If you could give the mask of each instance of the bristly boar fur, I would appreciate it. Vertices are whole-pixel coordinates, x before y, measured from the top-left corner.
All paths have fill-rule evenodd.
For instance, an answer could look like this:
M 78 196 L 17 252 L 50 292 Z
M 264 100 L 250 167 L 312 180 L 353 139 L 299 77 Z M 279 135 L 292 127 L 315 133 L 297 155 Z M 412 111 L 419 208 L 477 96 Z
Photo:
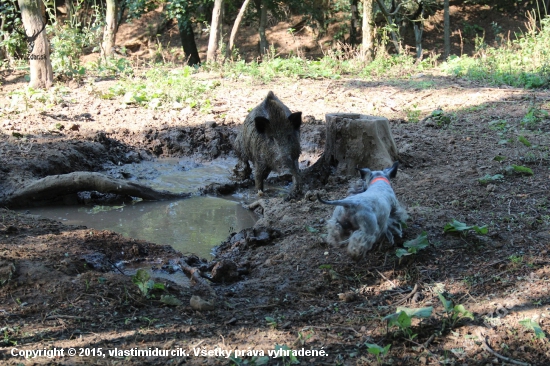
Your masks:
M 235 138 L 234 147 L 241 164 L 244 164 L 244 171 L 250 172 L 249 160 L 253 163 L 255 171 L 255 186 L 259 194 L 263 193 L 264 187 L 263 183 L 271 171 L 282 173 L 291 173 L 293 178 L 293 186 L 291 196 L 295 196 L 301 189 L 301 177 L 298 163 L 298 159 L 301 152 L 300 141 L 300 129 L 302 122 L 302 112 L 292 112 L 270 91 L 264 100 L 249 113 L 244 122 L 242 129 Z

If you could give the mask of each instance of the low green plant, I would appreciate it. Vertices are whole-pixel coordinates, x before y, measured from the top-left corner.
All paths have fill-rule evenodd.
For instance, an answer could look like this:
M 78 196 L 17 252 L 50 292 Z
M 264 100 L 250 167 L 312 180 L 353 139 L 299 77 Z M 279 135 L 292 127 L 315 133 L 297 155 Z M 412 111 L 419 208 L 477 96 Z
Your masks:
M 191 76 L 196 71 L 192 67 L 186 66 L 182 68 L 168 70 L 162 67 L 155 67 L 149 70 L 143 75 L 134 77 L 124 78 L 108 89 L 108 91 L 99 94 L 100 98 L 107 99 L 121 98 L 123 103 L 139 105 L 153 109 L 173 109 L 196 108 L 207 114 L 211 109 L 211 102 L 209 96 L 214 89 L 220 85 L 220 81 L 212 80 L 205 81 L 197 80 Z
M 537 128 L 542 120 L 549 117 L 549 115 L 547 111 L 539 108 L 533 105 L 529 107 L 528 111 L 521 121 L 521 125 L 526 128 L 533 129 Z
M 404 256 L 408 256 L 416 253 L 420 250 L 425 248 L 429 246 L 429 242 L 427 238 L 427 232 L 422 232 L 419 236 L 414 239 L 404 242 L 403 246 L 408 249 L 400 248 L 396 250 L 396 257 L 401 258 Z
M 531 147 L 532 145 L 525 136 L 519 135 L 521 136 L 517 136 L 519 137 L 517 138 L 519 142 L 520 142 L 527 147 Z
M 519 323 L 528 329 L 533 330 L 535 333 L 535 338 L 538 339 L 542 339 L 546 338 L 546 334 L 545 333 L 542 329 L 537 322 L 529 318 L 526 318 L 526 319 L 519 321 Z
M 413 318 L 429 318 L 433 311 L 433 307 L 415 308 L 397 307 L 396 312 L 385 317 L 382 319 L 387 321 L 388 328 L 396 326 L 411 340 L 415 338 L 418 334 L 413 334 L 411 327 Z
M 532 169 L 524 166 L 514 165 L 510 165 L 506 167 L 505 166 L 504 171 L 508 174 L 515 174 L 532 176 L 534 173 Z
M 446 299 L 442 293 L 438 292 L 438 296 L 444 307 L 447 316 L 443 324 L 443 328 L 445 328 L 445 324 L 449 324 L 450 328 L 454 328 L 457 323 L 462 319 L 468 318 L 469 319 L 474 320 L 473 314 L 469 311 L 462 305 L 454 305 L 452 301 Z
M 445 225 L 444 230 L 445 233 L 454 233 L 465 234 L 471 230 L 475 231 L 477 234 L 484 235 L 488 233 L 488 229 L 486 225 L 480 227 L 476 225 L 472 226 L 469 226 L 464 223 L 460 222 L 455 219 L 454 218 L 452 222 Z
M 478 182 L 483 185 L 486 185 L 490 183 L 501 182 L 504 178 L 505 177 L 501 174 L 496 174 L 491 176 L 490 174 L 487 174 L 483 177 L 478 179 Z
M 523 261 L 523 256 L 514 254 L 514 255 L 509 256 L 508 258 L 513 265 L 520 265 Z
M 266 316 L 265 318 L 266 322 L 270 327 L 275 328 L 276 328 L 278 324 L 275 318 Z
M 365 342 L 365 346 L 367 346 L 367 352 L 371 354 L 375 355 L 376 359 L 377 359 L 377 363 L 381 365 L 384 358 L 385 358 L 388 353 L 391 346 L 391 344 L 389 344 L 384 347 L 382 347 L 376 344 L 366 343 Z
M 429 117 L 436 125 L 438 127 L 443 127 L 447 126 L 451 123 L 451 119 L 450 115 L 446 113 L 442 110 L 438 109 L 433 111 Z
M 138 269 L 136 273 L 132 278 L 132 282 L 137 285 L 142 295 L 147 298 L 153 297 L 155 296 L 150 293 L 154 290 L 164 290 L 165 288 L 162 283 L 157 283 L 150 279 L 150 274 L 144 269 Z
M 421 111 L 418 109 L 416 104 L 414 104 L 413 103 L 412 108 L 407 108 L 404 110 L 407 116 L 407 121 L 412 123 L 416 123 L 419 122 L 419 119 Z

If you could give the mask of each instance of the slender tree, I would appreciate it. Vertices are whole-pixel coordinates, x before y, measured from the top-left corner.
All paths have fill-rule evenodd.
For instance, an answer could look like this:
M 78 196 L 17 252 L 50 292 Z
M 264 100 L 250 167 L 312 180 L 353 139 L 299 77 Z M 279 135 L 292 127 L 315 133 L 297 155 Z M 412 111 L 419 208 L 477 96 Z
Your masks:
M 178 27 L 183 48 L 186 59 L 188 64 L 192 66 L 195 65 L 200 64 L 200 58 L 196 44 L 194 34 L 191 23 L 188 19 L 178 18 Z
M 363 57 L 365 61 L 372 61 L 374 54 L 374 33 L 373 10 L 373 0 L 363 0 L 363 9 L 362 32 L 362 51 Z
M 350 35 L 349 42 L 352 46 L 353 45 L 357 44 L 357 30 L 358 8 L 358 0 L 351 0 L 351 8 Z
M 214 7 L 212 13 L 212 21 L 211 23 L 209 40 L 207 52 L 207 61 L 214 61 L 216 58 L 216 54 L 218 50 L 218 46 L 222 37 L 222 28 L 223 6 L 223 0 L 214 0 Z
M 449 0 L 444 0 L 444 52 L 443 59 L 445 60 L 449 57 L 450 53 L 450 21 L 449 4 Z
M 234 48 L 234 43 L 235 37 L 237 33 L 241 22 L 247 7 L 250 0 L 245 0 L 241 7 L 239 12 L 236 18 L 230 35 L 229 44 L 228 50 L 230 55 L 231 55 Z
M 106 15 L 104 33 L 102 47 L 102 53 L 105 57 L 112 56 L 116 40 L 116 32 L 118 28 L 117 23 L 117 0 L 106 0 Z
M 260 0 L 260 12 L 259 31 L 260 41 L 259 45 L 260 49 L 260 54 L 263 55 L 268 52 L 268 44 L 266 36 L 267 20 L 267 0 Z
M 50 48 L 48 40 L 46 36 L 45 27 L 45 8 L 42 0 L 18 0 L 19 7 L 21 11 L 23 24 L 25 29 L 29 50 L 30 72 L 30 81 L 29 85 L 34 88 L 48 88 L 52 86 L 53 82 L 53 74 L 50 56 Z

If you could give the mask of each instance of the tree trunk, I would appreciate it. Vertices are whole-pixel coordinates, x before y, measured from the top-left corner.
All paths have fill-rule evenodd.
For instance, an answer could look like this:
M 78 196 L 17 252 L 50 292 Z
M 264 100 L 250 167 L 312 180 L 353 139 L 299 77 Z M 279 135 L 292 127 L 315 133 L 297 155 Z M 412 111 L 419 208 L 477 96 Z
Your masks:
M 362 54 L 365 61 L 372 61 L 374 54 L 374 33 L 373 10 L 373 0 L 363 0 L 363 10 L 362 33 Z
M 110 57 L 113 53 L 113 49 L 115 45 L 116 38 L 117 22 L 117 5 L 116 0 L 106 0 L 106 22 L 104 30 L 102 49 L 102 53 L 104 57 Z
M 200 64 L 200 59 L 194 37 L 194 34 L 191 23 L 188 19 L 185 19 L 181 17 L 178 17 L 178 27 L 183 48 L 186 59 L 188 65 L 192 66 L 195 65 Z
M 15 192 L 7 197 L 0 199 L 0 206 L 13 208 L 35 206 L 39 204 L 49 203 L 57 201 L 68 195 L 83 191 L 97 191 L 103 193 L 112 193 L 142 198 L 146 200 L 157 200 L 169 198 L 184 197 L 189 197 L 188 193 L 177 194 L 164 191 L 157 191 L 151 188 L 134 183 L 118 179 L 114 179 L 99 173 L 87 172 L 74 172 L 67 174 L 48 176 L 33 182 Z
M 358 0 L 351 0 L 351 13 L 350 32 L 350 36 L 349 41 L 350 45 L 356 45 L 357 43 L 357 29 L 358 7 Z
M 266 37 L 267 15 L 267 4 L 265 0 L 261 0 L 260 17 L 259 27 L 260 45 L 259 43 L 260 50 L 260 54 L 263 55 L 267 53 L 268 49 L 268 45 Z
M 211 23 L 209 40 L 207 52 L 207 62 L 216 61 L 216 54 L 218 50 L 219 43 L 221 39 L 222 35 L 221 26 L 222 28 L 222 14 L 223 0 L 214 0 L 214 7 L 212 13 L 212 21 Z
M 235 20 L 231 33 L 229 43 L 228 51 L 230 56 L 232 56 L 232 54 L 234 46 L 234 40 L 239 28 L 240 24 L 250 0 L 245 0 Z
M 0 27 L 0 33 L 4 34 L 3 35 L 1 40 L 0 38 L 0 42 L 6 39 L 7 35 L 3 33 L 6 21 L 6 19 L 4 16 L 1 20 Z M 0 47 L 0 60 L 8 59 L 7 58 L 7 52 L 5 52 L 5 48 L 4 47 Z
M 30 81 L 29 85 L 33 88 L 48 88 L 52 86 L 53 82 L 53 74 L 50 56 L 50 46 L 46 35 L 44 15 L 45 9 L 42 0 L 17 0 L 21 11 L 23 23 L 27 37 L 27 42 L 29 46 L 30 74 Z
M 444 52 L 443 59 L 446 61 L 450 54 L 450 21 L 449 4 L 449 0 L 444 0 Z
M 398 151 L 390 129 L 388 120 L 383 117 L 370 116 L 358 114 L 344 113 L 326 114 L 327 128 L 325 150 L 317 162 L 303 172 L 306 182 L 318 182 L 325 183 L 330 175 L 357 176 L 356 167 L 367 167 L 371 169 L 382 169 L 391 166 L 398 158 Z

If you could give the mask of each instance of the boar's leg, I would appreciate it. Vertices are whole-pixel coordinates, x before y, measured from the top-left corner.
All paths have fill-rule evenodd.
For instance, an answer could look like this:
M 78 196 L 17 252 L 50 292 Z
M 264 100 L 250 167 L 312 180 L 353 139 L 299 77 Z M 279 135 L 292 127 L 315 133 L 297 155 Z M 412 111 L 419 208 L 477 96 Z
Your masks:
M 271 171 L 271 170 L 267 165 L 263 164 L 255 164 L 255 186 L 258 191 L 259 192 L 263 192 L 264 188 L 264 181 L 268 176 Z
M 235 167 L 234 166 L 233 172 L 235 176 L 237 179 L 242 181 L 250 178 L 250 176 L 252 172 L 252 170 L 248 161 L 239 160 Z

